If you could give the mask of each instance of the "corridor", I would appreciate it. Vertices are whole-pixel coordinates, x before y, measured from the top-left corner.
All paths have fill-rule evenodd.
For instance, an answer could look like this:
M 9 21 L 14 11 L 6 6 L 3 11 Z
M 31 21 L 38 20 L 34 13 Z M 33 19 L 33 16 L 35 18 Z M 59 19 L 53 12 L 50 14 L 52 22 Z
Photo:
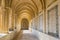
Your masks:
M 0 40 L 60 40 L 60 0 L 0 0 Z

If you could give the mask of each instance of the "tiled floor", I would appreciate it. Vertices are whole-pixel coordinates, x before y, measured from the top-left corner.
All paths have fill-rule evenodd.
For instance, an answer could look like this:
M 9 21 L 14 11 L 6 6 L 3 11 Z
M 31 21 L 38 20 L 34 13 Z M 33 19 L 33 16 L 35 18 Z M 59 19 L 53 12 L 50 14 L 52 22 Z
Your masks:
M 23 33 L 21 37 L 18 37 L 18 40 L 37 40 L 39 39 L 35 36 L 31 34 L 33 33 L 30 33 L 26 32 L 28 33 Z M 24 32 L 25 32 L 25 31 L 24 30 Z
M 21 38 L 19 39 L 22 40 L 37 40 L 39 39 L 35 36 L 31 34 L 23 34 Z

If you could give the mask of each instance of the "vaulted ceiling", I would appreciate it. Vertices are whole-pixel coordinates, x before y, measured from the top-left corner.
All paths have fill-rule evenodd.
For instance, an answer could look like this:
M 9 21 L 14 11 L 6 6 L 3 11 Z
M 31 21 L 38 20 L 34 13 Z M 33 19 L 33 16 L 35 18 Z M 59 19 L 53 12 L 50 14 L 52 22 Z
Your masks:
M 4 0 L 6 1 L 6 5 L 4 6 L 8 7 L 12 8 L 12 9 L 15 13 L 16 14 L 21 18 L 21 14 L 22 16 L 22 18 L 31 17 L 32 18 L 38 15 L 39 12 L 44 9 L 45 5 L 44 7 L 45 3 L 45 1 L 43 0 Z M 29 14 L 28 16 L 26 15 Z M 24 13 L 25 13 L 25 14 L 24 15 Z M 24 16 L 25 15 L 27 16 Z M 30 16 L 29 17 L 29 15 L 30 15 Z

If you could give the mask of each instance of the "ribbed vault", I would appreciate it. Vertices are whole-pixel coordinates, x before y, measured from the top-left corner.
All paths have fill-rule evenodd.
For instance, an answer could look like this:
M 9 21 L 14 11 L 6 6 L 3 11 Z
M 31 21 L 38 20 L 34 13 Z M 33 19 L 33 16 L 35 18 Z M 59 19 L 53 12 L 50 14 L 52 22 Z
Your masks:
M 12 8 L 12 10 L 16 13 L 14 14 L 20 15 L 25 12 L 26 13 L 27 12 L 31 15 L 33 16 L 31 17 L 33 17 L 37 16 L 39 12 L 45 8 L 45 0 L 5 0 L 5 4 L 7 5 L 4 6 Z M 26 10 L 26 11 L 25 11 L 25 10 Z
M 13 0 L 12 4 L 11 8 L 12 6 L 12 10 L 13 8 L 15 12 L 17 15 L 20 15 L 25 12 L 26 14 L 26 12 L 30 14 L 29 15 L 33 16 L 32 17 L 32 18 L 38 15 L 38 14 L 42 9 L 43 11 L 43 4 L 42 6 L 43 2 L 42 1 L 44 0 Z M 14 3 L 13 4 L 13 2 L 14 2 Z
M 45 3 L 46 5 L 45 0 L 5 0 L 5 8 L 11 8 L 12 9 L 13 17 L 15 21 L 16 24 L 21 23 L 18 25 L 22 25 L 21 24 L 22 19 L 27 19 L 29 23 L 30 21 L 30 20 L 39 15 L 39 11 L 40 12 L 46 8 L 46 7 Z
M 0 0 L 0 11 L 1 9 L 0 14 L 1 14 L 0 17 L 1 15 L 0 20 L 1 18 L 0 23 L 0 27 L 1 25 L 0 30 L 1 28 L 0 32 L 4 33 L 3 32 L 9 33 L 8 32 L 11 28 L 11 30 L 15 30 L 15 28 L 18 32 L 21 28 L 21 23 L 24 22 L 22 23 L 26 22 L 26 21 L 23 22 L 23 19 L 27 19 L 29 23 L 29 28 L 32 27 L 32 25 L 31 27 L 32 22 L 37 25 L 35 25 L 36 29 L 38 27 L 38 23 L 41 22 L 38 20 L 41 20 L 37 17 L 40 17 L 40 13 L 44 14 L 43 15 L 44 29 L 46 26 L 46 18 L 47 18 L 45 13 L 47 12 L 46 7 L 47 9 L 48 5 L 51 5 L 49 4 L 53 1 L 51 0 L 51 2 L 48 0 Z M 46 30 L 45 28 L 44 31 Z M 36 19 L 35 20 L 35 18 L 36 18 Z M 22 25 L 23 25 L 24 24 L 22 24 Z

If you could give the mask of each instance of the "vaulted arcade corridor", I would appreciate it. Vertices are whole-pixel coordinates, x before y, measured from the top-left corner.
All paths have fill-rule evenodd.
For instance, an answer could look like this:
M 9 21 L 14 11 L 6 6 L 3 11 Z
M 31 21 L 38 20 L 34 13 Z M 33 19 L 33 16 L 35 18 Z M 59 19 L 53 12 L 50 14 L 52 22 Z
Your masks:
M 60 40 L 60 0 L 0 0 L 0 40 Z

